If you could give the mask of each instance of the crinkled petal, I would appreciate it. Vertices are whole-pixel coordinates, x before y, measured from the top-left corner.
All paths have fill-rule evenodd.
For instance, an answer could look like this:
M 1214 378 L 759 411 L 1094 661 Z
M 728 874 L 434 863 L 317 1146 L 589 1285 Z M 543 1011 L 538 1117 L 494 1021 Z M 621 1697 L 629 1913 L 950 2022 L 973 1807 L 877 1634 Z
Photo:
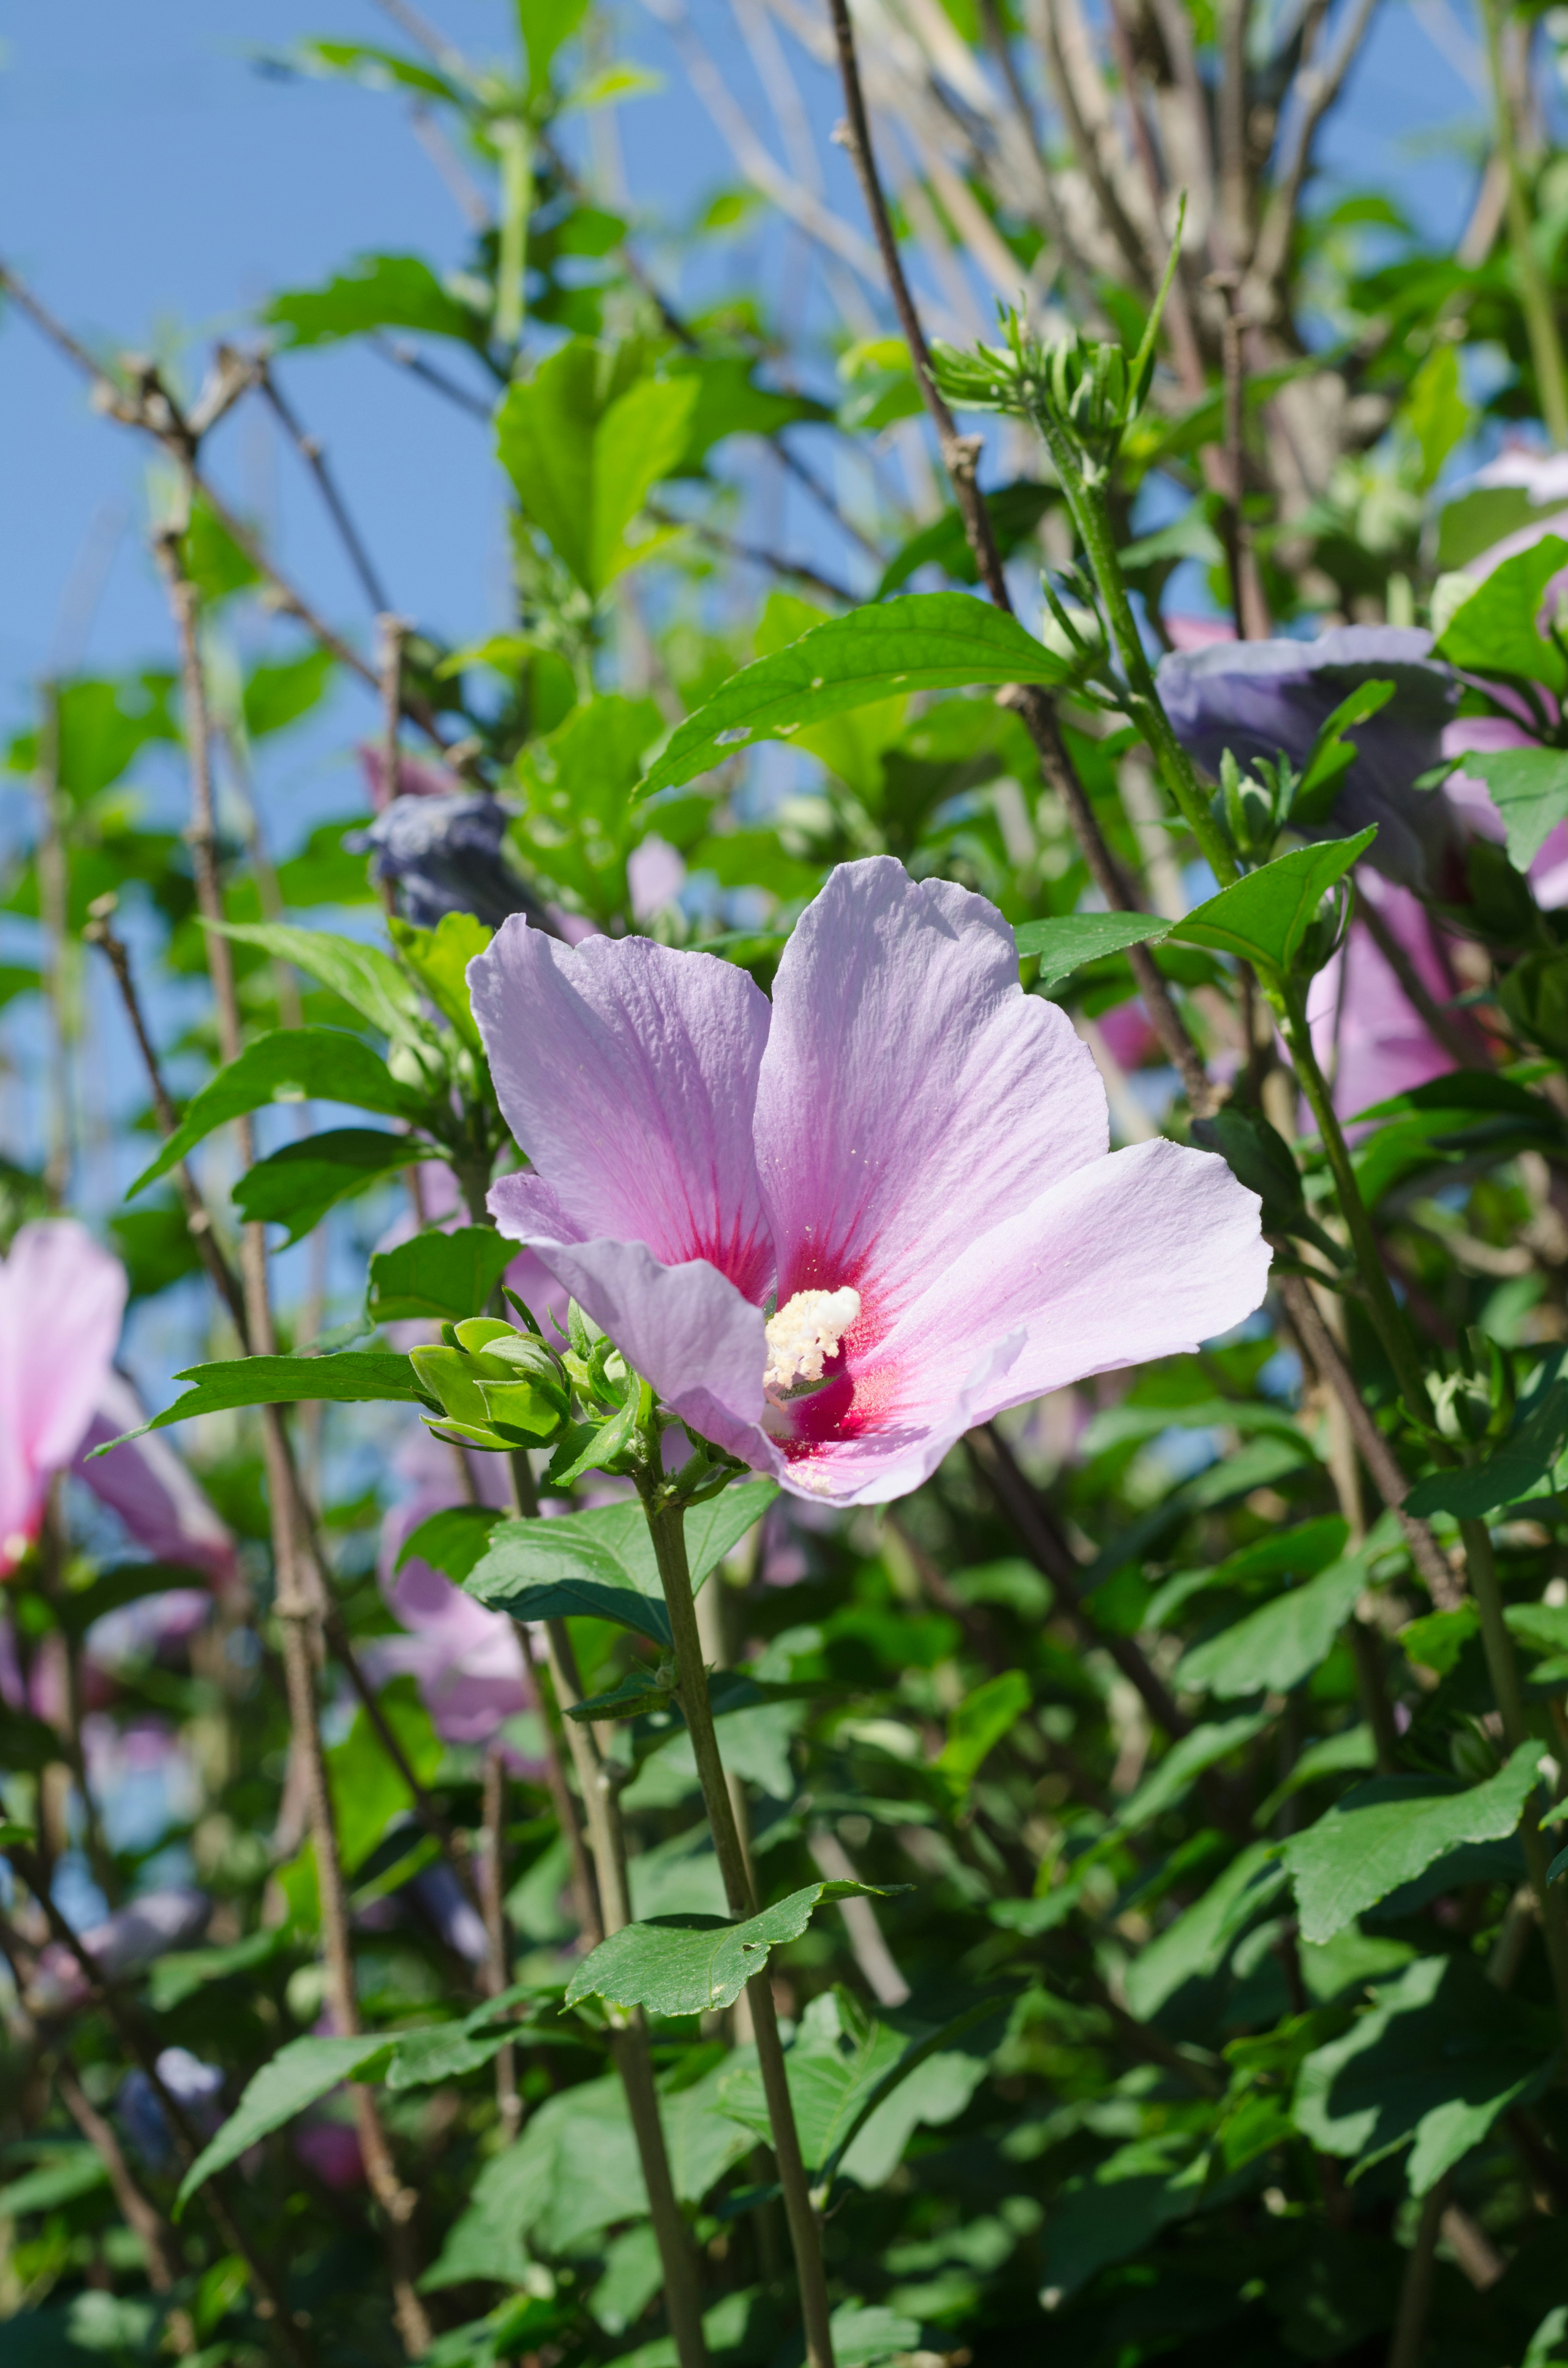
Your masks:
M 764 1407 L 763 1377 L 767 1357 L 763 1314 L 715 1267 L 700 1260 L 665 1267 L 641 1243 L 601 1239 L 584 1243 L 535 1241 L 539 1258 L 689 1429 L 761 1469 L 775 1469 L 778 1458 L 758 1427 Z M 508 1224 L 498 1185 L 491 1200 L 504 1231 Z
M 1012 928 L 986 900 L 943 880 L 916 882 L 886 856 L 839 867 L 799 922 L 780 962 L 757 1095 L 756 1149 L 766 1212 L 778 1254 L 778 1304 L 807 1288 L 856 1287 L 864 1305 L 851 1345 L 881 1333 L 971 1242 L 978 1228 L 1027 1206 L 1045 1186 L 1104 1155 L 1108 1138 L 1106 1095 L 1090 1054 L 1059 1008 L 1021 992 Z
M 560 1211 L 560 1238 L 645 1242 L 656 1260 L 669 1267 L 706 1258 L 750 1299 L 761 1301 L 772 1278 L 773 1256 L 762 1218 L 751 1141 L 752 1116 L 769 1016 L 767 1001 L 744 973 L 710 956 L 665 948 L 647 940 L 593 938 L 572 949 L 514 918 L 468 969 L 474 1008 L 506 1121 Z
M 90 1421 L 109 1372 L 128 1292 L 124 1269 L 75 1221 L 56 1218 L 21 1227 L 0 1270 L 0 1576 L 14 1565 L 36 1532 L 50 1476 L 70 1462 Z
M 880 1342 L 825 1391 L 790 1406 L 790 1486 L 843 1502 L 878 1502 L 902 1494 L 929 1473 L 961 1430 L 1004 1409 L 1093 1373 L 1188 1350 L 1242 1320 L 1262 1302 L 1270 1257 L 1259 1231 L 1259 1202 L 1216 1156 L 1156 1140 L 1105 1156 L 1056 1183 L 1031 1204 L 989 1230 L 930 1284 Z

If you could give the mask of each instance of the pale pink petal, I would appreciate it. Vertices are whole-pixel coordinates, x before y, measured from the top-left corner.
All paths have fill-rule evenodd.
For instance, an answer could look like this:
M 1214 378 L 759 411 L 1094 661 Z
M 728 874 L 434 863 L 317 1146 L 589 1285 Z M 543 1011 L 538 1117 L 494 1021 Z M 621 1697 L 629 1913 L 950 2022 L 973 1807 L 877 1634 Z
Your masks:
M 1092 1058 L 1060 1008 L 1021 992 L 1012 928 L 986 900 L 946 881 L 912 882 L 896 860 L 882 856 L 838 868 L 799 922 L 781 960 L 757 1094 L 756 1154 L 767 1220 L 778 1252 L 778 1304 L 807 1288 L 856 1288 L 864 1306 L 849 1345 L 880 1333 L 973 1240 L 976 1230 L 1029 1204 L 1046 1186 L 1105 1153 L 1109 1135 L 1106 1096 Z
M 840 1503 L 885 1501 L 919 1484 L 967 1427 L 1089 1374 L 1189 1350 L 1250 1315 L 1264 1296 L 1270 1256 L 1259 1230 L 1259 1202 L 1217 1157 L 1158 1139 L 1094 1160 L 991 1228 L 931 1282 L 880 1342 L 827 1389 L 786 1409 L 792 1434 L 785 1485 Z
M 642 1242 L 668 1267 L 706 1258 L 751 1299 L 761 1301 L 771 1279 L 773 1256 L 762 1220 L 751 1143 L 751 1118 L 768 1023 L 768 1003 L 745 973 L 713 957 L 667 949 L 644 939 L 590 939 L 570 949 L 514 917 L 468 969 L 474 1009 L 507 1124 L 559 1208 L 564 1238 Z
M 110 1453 L 87 1460 L 92 1450 L 124 1434 L 148 1418 L 137 1393 L 117 1372 L 108 1372 L 74 1464 L 79 1476 L 118 1514 L 133 1538 L 153 1557 L 202 1570 L 222 1588 L 238 1582 L 237 1554 L 231 1533 L 166 1439 L 154 1433 L 116 1448 Z
M 124 1269 L 74 1220 L 53 1218 L 21 1227 L 0 1269 L 0 1576 L 13 1567 L 37 1531 L 50 1476 L 70 1463 L 90 1421 L 110 1367 L 128 1292 Z
M 691 1429 L 762 1469 L 775 1469 L 779 1459 L 760 1430 L 767 1349 L 763 1313 L 714 1267 L 703 1261 L 663 1266 L 642 1243 L 602 1239 L 582 1243 L 541 1241 L 535 1245 L 543 1262 Z M 493 1190 L 492 1203 L 503 1230 L 510 1230 L 506 1192 L 517 1179 L 505 1179 Z
M 1226 620 L 1186 614 L 1166 612 L 1164 621 L 1171 645 L 1178 652 L 1189 652 L 1236 640 L 1235 625 Z

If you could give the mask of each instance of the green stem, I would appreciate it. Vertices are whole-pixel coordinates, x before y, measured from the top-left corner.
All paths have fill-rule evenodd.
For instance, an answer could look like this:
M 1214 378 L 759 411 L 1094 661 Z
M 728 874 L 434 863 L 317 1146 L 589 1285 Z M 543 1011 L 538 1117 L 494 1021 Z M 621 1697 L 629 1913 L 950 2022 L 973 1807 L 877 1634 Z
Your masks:
M 1483 9 L 1494 119 L 1496 154 L 1506 177 L 1508 225 L 1519 281 L 1519 292 L 1536 373 L 1543 419 L 1555 450 L 1568 449 L 1568 370 L 1556 319 L 1552 292 L 1532 238 L 1529 199 L 1517 144 L 1513 108 L 1506 86 L 1503 55 L 1503 9 L 1500 0 L 1483 0 Z
M 1460 1526 L 1471 1593 L 1477 1608 L 1492 1689 L 1510 1753 L 1528 1739 L 1524 1697 L 1512 1638 L 1506 1624 L 1490 1532 L 1483 1520 L 1461 1520 Z M 1549 1882 L 1550 1850 L 1540 1829 L 1533 1793 L 1526 1807 L 1519 1831 L 1530 1884 L 1536 1898 L 1560 2019 L 1568 2034 L 1568 1908 L 1561 1890 Z
M 1165 714 L 1138 629 L 1117 554 L 1114 531 L 1102 484 L 1085 476 L 1076 449 L 1068 432 L 1043 407 L 1035 415 L 1060 477 L 1079 539 L 1093 570 L 1131 697 L 1130 708 L 1153 755 L 1165 785 L 1221 886 L 1230 885 L 1239 876 L 1235 859 L 1210 810 L 1210 802 Z
M 495 336 L 506 347 L 515 349 L 521 340 L 524 318 L 524 277 L 526 268 L 528 231 L 532 192 L 532 142 L 528 127 L 517 117 L 494 120 L 490 130 L 500 156 L 501 201 L 494 313 Z
M 676 2192 L 660 2114 L 646 2021 L 641 2009 L 626 2014 L 611 2009 L 611 2052 L 625 2092 L 664 2277 L 664 2297 L 680 2368 L 708 2368 L 698 2264 L 690 2234 Z M 625 1835 L 613 1773 L 604 1761 L 591 1725 L 563 1714 L 562 1720 L 583 1801 L 604 1934 L 619 1931 L 631 1920 Z M 564 1619 L 544 1622 L 549 1672 L 556 1702 L 564 1714 L 584 1698 L 580 1674 Z M 517 1511 L 525 1518 L 538 1516 L 538 1498 L 526 1455 L 520 1452 L 509 1459 Z
M 1269 998 L 1281 1019 L 1296 1074 L 1319 1128 L 1371 1315 L 1410 1414 L 1421 1420 L 1430 1419 L 1430 1406 L 1424 1372 L 1385 1271 L 1371 1222 L 1360 1192 L 1348 1146 L 1333 1105 L 1331 1092 L 1317 1062 L 1299 986 L 1289 983 L 1278 988 L 1268 988 Z
M 660 1501 L 659 1482 L 650 1474 L 642 1485 L 644 1508 L 668 1611 L 674 1645 L 677 1696 L 689 1733 L 717 1857 L 732 1914 L 744 1918 L 756 1913 L 756 1902 L 716 1738 L 684 1536 L 684 1508 Z M 747 1992 L 779 2180 L 795 2260 L 804 2326 L 807 2368 L 835 2368 L 820 2227 L 799 2142 L 769 1976 L 766 1968 L 747 1984 Z

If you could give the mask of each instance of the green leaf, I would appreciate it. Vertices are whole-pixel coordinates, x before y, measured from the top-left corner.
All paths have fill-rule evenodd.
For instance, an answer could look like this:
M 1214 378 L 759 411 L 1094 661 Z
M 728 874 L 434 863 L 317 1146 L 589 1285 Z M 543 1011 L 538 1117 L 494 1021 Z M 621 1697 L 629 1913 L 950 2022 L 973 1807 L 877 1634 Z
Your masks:
M 1323 896 L 1369 846 L 1377 832 L 1374 825 L 1349 839 L 1308 845 L 1278 858 L 1233 883 L 1172 927 L 1172 935 L 1182 940 L 1232 953 L 1278 975 L 1288 973 Z
M 425 1146 L 415 1139 L 381 1130 L 342 1129 L 324 1131 L 287 1145 L 250 1167 L 235 1186 L 232 1200 L 246 1223 L 280 1223 L 287 1228 L 285 1247 L 310 1233 L 333 1206 L 405 1169 L 424 1156 Z
M 484 2032 L 471 2032 L 462 2021 L 454 2021 L 400 2035 L 387 2069 L 386 2086 L 396 2092 L 459 2078 L 488 2064 L 516 2035 L 509 2026 Z
M 1544 640 L 1536 625 L 1549 581 L 1568 564 L 1568 541 L 1551 534 L 1500 564 L 1453 615 L 1432 655 L 1467 671 L 1536 681 L 1557 694 L 1568 687 L 1568 659 L 1555 641 Z
M 748 1980 L 766 1966 L 771 1949 L 800 1937 L 819 1904 L 850 1896 L 889 1896 L 888 1890 L 854 1882 L 817 1881 L 737 1924 L 706 1917 L 673 1917 L 628 1925 L 600 1944 L 574 1973 L 565 1993 L 569 2005 L 596 1995 L 626 2009 L 640 2005 L 656 2014 L 679 2016 L 733 2005 Z
M 1528 1497 L 1549 1483 L 1568 1440 L 1568 1380 L 1557 1380 L 1530 1401 L 1521 1400 L 1513 1427 L 1494 1453 L 1480 1464 L 1433 1474 L 1412 1489 L 1404 1501 L 1407 1511 L 1422 1519 L 1441 1511 L 1460 1519 L 1482 1520 Z
M 1411 2192 L 1423 2196 L 1485 2135 L 1501 2113 L 1531 2099 L 1545 2088 L 1556 2065 L 1556 2035 L 1550 2017 L 1503 1994 L 1467 1956 L 1437 1953 L 1418 1959 L 1397 1979 L 1379 1987 L 1375 2007 L 1346 2034 L 1307 2056 L 1298 2078 L 1292 2112 L 1297 2126 L 1323 2153 L 1355 2157 L 1361 2171 L 1414 2139 L 1407 2172 Z
M 1274 1902 L 1288 1879 L 1269 1843 L 1258 1842 L 1243 1850 L 1204 1890 L 1197 1901 L 1146 1945 L 1128 1968 L 1124 1978 L 1127 2006 L 1142 2021 L 1150 2020 L 1187 1982 L 1207 1979 L 1219 1971 L 1234 1942 Z
M 828 620 L 738 673 L 677 728 L 642 785 L 642 794 L 677 786 L 717 766 L 736 747 L 765 738 L 790 738 L 800 728 L 896 694 L 983 684 L 1059 683 L 1066 677 L 1063 664 L 1008 615 L 966 594 L 939 593 L 903 597 Z
M 288 1950 L 290 1940 L 286 1927 L 280 1925 L 252 1933 L 237 1941 L 222 1946 L 172 1952 L 154 1961 L 148 1976 L 148 1998 L 154 2013 L 171 2012 L 213 1982 L 241 1975 L 253 1974 Z
M 1508 859 L 1517 871 L 1526 873 L 1553 827 L 1568 814 L 1568 750 L 1524 746 L 1487 752 L 1466 752 L 1463 760 L 1463 771 L 1484 780 L 1506 825 Z
M 53 2210 L 107 2184 L 108 2171 L 97 2152 L 87 2146 L 76 2146 L 0 2188 L 0 2218 L 14 2220 L 27 2214 Z
M 233 2162 L 252 2145 L 289 2122 L 339 2083 L 357 2075 L 364 2077 L 375 2059 L 386 2055 L 391 2044 L 384 2034 L 360 2034 L 346 2037 L 305 2036 L 290 2043 L 251 2078 L 236 2109 L 190 2168 L 180 2184 L 174 2213 L 178 2219 L 187 2202 L 209 2178 Z
M 1250 1742 L 1271 1722 L 1268 1712 L 1260 1712 L 1195 1728 L 1173 1744 L 1115 1816 L 1111 1830 L 1129 1834 L 1141 1830 L 1184 1798 L 1199 1776 Z
M 302 971 L 338 996 L 382 1034 L 394 1041 L 424 1041 L 427 1035 L 417 992 L 393 961 L 375 946 L 329 933 L 278 923 L 245 924 L 225 922 L 207 924 L 233 940 L 256 948 Z
M 1327 820 L 1345 775 L 1357 757 L 1357 746 L 1342 735 L 1381 711 L 1395 694 L 1394 682 L 1369 679 L 1360 682 L 1326 719 L 1314 739 L 1290 809 L 1292 822 L 1309 827 Z
M 245 677 L 243 694 L 243 714 L 245 732 L 252 740 L 264 737 L 301 719 L 317 706 L 330 685 L 336 660 L 324 649 L 309 649 L 297 658 L 254 666 Z
M 363 1707 L 357 1713 L 347 1736 L 325 1753 L 340 1856 L 346 1871 L 352 1878 L 381 1839 L 391 1821 L 409 1809 L 414 1796 Z M 420 1784 L 429 1786 L 445 1750 L 412 1679 L 403 1677 L 386 1688 L 379 1698 L 381 1713 L 402 1748 L 403 1757 Z
M 984 1760 L 1028 1707 L 1031 1698 L 1030 1681 L 1022 1671 L 1009 1669 L 972 1691 L 949 1717 L 947 1741 L 934 1764 L 948 1782 L 956 1801 L 961 1801 Z
M 494 1530 L 507 1518 L 500 1510 L 482 1506 L 461 1505 L 436 1513 L 418 1525 L 404 1541 L 394 1565 L 394 1573 L 411 1560 L 423 1559 L 455 1582 L 461 1585 L 484 1554 Z
M 691 379 L 641 379 L 606 403 L 603 387 L 605 356 L 587 339 L 574 339 L 548 359 L 528 381 L 513 383 L 496 414 L 497 453 L 515 487 L 527 518 L 545 533 L 562 563 L 584 590 L 597 599 L 613 579 L 646 553 L 623 539 L 653 484 L 677 469 L 686 449 L 699 387 Z
M 950 507 L 905 542 L 883 573 L 875 596 L 881 601 L 898 590 L 921 566 L 934 563 L 958 581 L 974 585 L 979 577 L 960 512 Z M 1032 534 L 1052 502 L 1059 497 L 1054 488 L 1034 480 L 1021 480 L 983 494 L 999 553 L 1006 560 Z
M 517 1253 L 517 1246 L 488 1226 L 464 1226 L 447 1233 L 433 1227 L 390 1250 L 370 1257 L 367 1315 L 376 1324 L 418 1318 L 456 1322 L 485 1313 L 493 1292 Z
M 1084 963 L 1142 943 L 1157 941 L 1168 934 L 1171 925 L 1167 920 L 1144 914 L 1119 913 L 1079 914 L 1020 924 L 1014 929 L 1019 958 L 1038 957 L 1040 964 L 1038 984 L 1043 990 L 1052 987 Z
M 1502 1839 L 1513 1835 L 1536 1779 L 1542 1745 L 1532 1740 L 1518 1747 L 1496 1775 L 1470 1790 L 1437 1790 L 1426 1777 L 1386 1777 L 1355 1789 L 1304 1832 L 1290 1838 L 1282 1852 L 1295 1886 L 1302 1938 L 1312 1943 L 1326 1941 L 1361 1913 L 1423 1873 L 1434 1861 L 1460 1845 Z
M 426 1099 L 393 1077 L 382 1058 L 359 1039 L 345 1032 L 318 1028 L 272 1030 L 257 1038 L 205 1085 L 189 1103 L 180 1126 L 131 1188 L 127 1199 L 134 1197 L 181 1159 L 216 1128 L 273 1102 L 312 1099 L 331 1101 L 414 1120 L 427 1114 Z
M 620 1408 L 605 1422 L 568 1425 L 548 1469 L 550 1482 L 558 1488 L 570 1486 L 592 1470 L 611 1467 L 634 1441 L 640 1410 L 640 1389 L 631 1385 Z
M 95 1457 L 150 1431 L 201 1415 L 247 1406 L 300 1403 L 426 1402 L 409 1358 L 388 1351 L 365 1350 L 315 1357 L 297 1356 L 254 1357 L 185 1369 L 174 1377 L 193 1385 L 172 1406 L 139 1428 L 91 1452 Z
M 530 94 L 541 94 L 549 88 L 551 63 L 559 49 L 577 28 L 586 12 L 588 0 L 516 0 L 518 32 L 528 62 Z
M 1286 1693 L 1301 1682 L 1326 1656 L 1369 1580 L 1365 1558 L 1353 1554 L 1333 1564 L 1304 1585 L 1291 1589 L 1187 1653 L 1174 1680 L 1182 1691 L 1206 1691 L 1223 1700 L 1263 1691 Z
M 455 912 L 443 915 L 434 930 L 420 928 L 395 916 L 388 919 L 389 933 L 435 1004 L 473 1050 L 482 1050 L 478 1029 L 472 1016 L 466 973 L 469 962 L 488 947 L 493 932 L 472 913 Z
M 611 1505 L 544 1521 L 509 1520 L 497 1524 L 486 1551 L 464 1578 L 465 1589 L 480 1601 L 523 1620 L 585 1614 L 616 1621 L 668 1649 L 672 1641 L 658 1569 L 640 1503 Z M 687 1551 L 695 1589 L 754 1524 L 778 1495 L 777 1484 L 765 1480 L 730 1487 L 687 1514 Z M 405 1553 L 424 1532 L 416 1531 Z
M 1428 1614 L 1406 1624 L 1399 1633 L 1399 1643 L 1408 1659 L 1444 1676 L 1457 1665 L 1466 1644 L 1480 1632 L 1479 1611 L 1473 1602 L 1467 1600 L 1449 1611 Z
M 261 318 L 281 333 L 285 347 L 315 346 L 389 328 L 408 329 L 483 347 L 486 326 L 482 314 L 449 293 L 426 262 L 415 256 L 364 254 L 349 271 L 335 276 L 320 288 L 282 290 L 270 301 Z

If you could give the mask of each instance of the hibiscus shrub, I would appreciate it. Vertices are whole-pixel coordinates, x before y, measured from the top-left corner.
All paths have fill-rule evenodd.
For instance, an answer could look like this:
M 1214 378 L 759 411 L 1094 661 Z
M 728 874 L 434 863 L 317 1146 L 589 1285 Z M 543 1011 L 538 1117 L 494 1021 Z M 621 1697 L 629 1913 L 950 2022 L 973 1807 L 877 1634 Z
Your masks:
M 307 43 L 288 67 L 408 91 L 483 221 L 459 270 L 387 253 L 275 298 L 203 376 L 85 352 L 8 271 L 18 307 L 165 463 L 150 534 L 171 618 L 161 668 L 54 681 L 8 752 L 6 1027 L 28 1112 L 0 1170 L 1 2359 L 32 2368 L 89 2361 L 756 2368 L 1318 2362 L 1533 2368 L 1568 2355 L 1568 477 L 1559 172 L 1518 93 L 1556 18 L 1490 17 L 1497 154 L 1457 250 L 1429 253 L 1382 192 L 1334 188 L 1312 160 L 1369 13 L 1229 33 L 1187 0 L 1100 28 L 920 11 L 865 56 L 835 0 L 831 57 L 870 230 L 747 147 L 700 52 L 677 51 L 761 192 L 717 198 L 685 244 L 724 299 L 686 316 L 578 113 L 635 89 L 582 6 L 523 0 L 517 55 L 485 68 L 399 6 L 397 47 Z M 454 650 L 390 613 L 339 630 L 228 498 L 207 436 L 234 404 L 304 402 L 311 349 L 349 343 L 410 370 L 457 436 L 487 420 L 506 485 L 513 623 Z M 989 344 L 926 343 L 920 317 L 1015 271 L 1030 296 Z M 815 246 L 812 307 L 746 291 L 737 224 Z M 279 734 L 353 780 L 277 825 Z M 739 15 L 797 142 L 778 32 Z M 885 337 L 841 277 L 881 265 Z M 758 469 L 797 495 L 761 528 Z M 917 160 L 891 203 L 878 159 Z M 1196 160 L 1184 213 L 1165 151 Z

